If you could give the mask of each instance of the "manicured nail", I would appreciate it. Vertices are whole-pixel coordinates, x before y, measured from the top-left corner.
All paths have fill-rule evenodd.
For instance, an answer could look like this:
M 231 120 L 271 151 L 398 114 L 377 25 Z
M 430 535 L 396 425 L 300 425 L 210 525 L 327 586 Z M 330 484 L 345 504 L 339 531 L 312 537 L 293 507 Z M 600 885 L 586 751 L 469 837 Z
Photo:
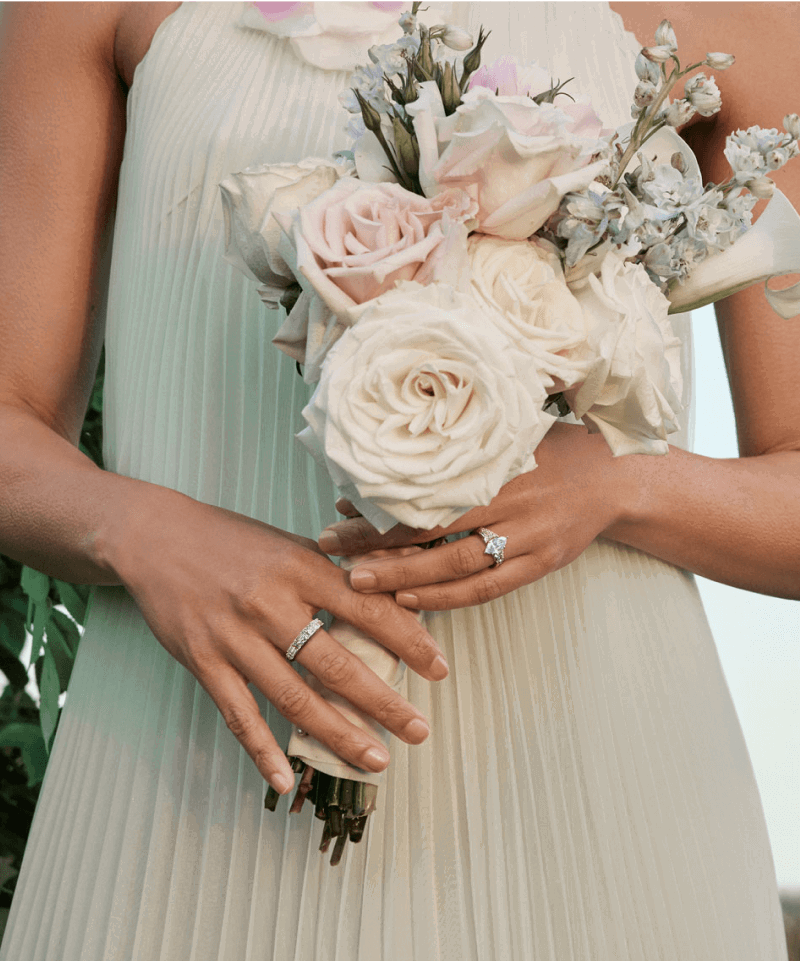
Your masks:
M 404 732 L 405 739 L 414 743 L 419 743 L 426 739 L 430 733 L 430 729 L 426 721 L 421 718 L 415 718 L 406 725 Z
M 400 592 L 396 594 L 396 602 L 401 606 L 411 608 L 417 608 L 419 603 L 418 597 L 414 593 L 404 592 Z
M 339 536 L 331 530 L 324 530 L 320 535 L 318 542 L 320 549 L 324 552 L 329 554 L 334 553 L 340 548 L 341 544 Z
M 376 747 L 370 747 L 364 754 L 364 760 L 366 767 L 375 770 L 383 770 L 388 764 L 390 757 L 386 750 Z
M 430 666 L 429 671 L 430 676 L 435 680 L 441 680 L 448 676 L 449 672 L 449 667 L 445 659 L 442 655 L 438 655 Z
M 376 576 L 372 571 L 355 568 L 350 575 L 350 582 L 352 587 L 357 590 L 363 590 L 373 588 L 377 585 L 377 580 Z
M 272 786 L 282 795 L 288 793 L 294 788 L 295 782 L 294 776 L 282 772 L 280 773 L 275 773 L 271 779 Z

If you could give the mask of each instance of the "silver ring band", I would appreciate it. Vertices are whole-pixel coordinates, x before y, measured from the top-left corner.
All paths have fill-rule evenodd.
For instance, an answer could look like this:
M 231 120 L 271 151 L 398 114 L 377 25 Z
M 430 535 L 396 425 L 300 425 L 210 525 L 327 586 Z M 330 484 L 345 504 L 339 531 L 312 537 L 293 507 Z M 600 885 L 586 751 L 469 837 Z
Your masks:
M 507 537 L 500 536 L 487 528 L 482 527 L 477 529 L 474 533 L 478 534 L 483 539 L 485 546 L 484 553 L 490 555 L 493 559 L 493 566 L 499 566 L 505 561 L 504 552 L 507 542 Z
M 322 620 L 315 618 L 300 632 L 292 642 L 285 654 L 287 661 L 293 661 L 302 648 L 313 636 L 318 630 L 324 626 Z

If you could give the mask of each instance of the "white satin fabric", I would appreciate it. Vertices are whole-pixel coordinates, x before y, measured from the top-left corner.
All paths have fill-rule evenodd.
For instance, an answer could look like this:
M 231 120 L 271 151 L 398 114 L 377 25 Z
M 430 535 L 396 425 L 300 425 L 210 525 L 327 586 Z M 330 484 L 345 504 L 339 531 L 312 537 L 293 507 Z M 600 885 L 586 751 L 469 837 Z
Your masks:
M 157 643 L 122 589 L 97 590 L 42 794 L 0 958 L 4 961 L 662 961 L 779 961 L 786 958 L 772 859 L 752 768 L 692 577 L 640 553 L 599 540 L 569 567 L 494 603 L 429 619 L 451 665 L 451 677 L 436 687 L 407 672 L 407 694 L 430 719 L 433 734 L 422 748 L 393 743 L 393 761 L 366 839 L 334 870 L 318 855 L 319 821 L 263 809 L 264 784 L 201 688 Z M 348 76 L 301 62 L 287 40 L 238 25 L 244 4 L 184 4 L 163 23 L 136 74 L 130 98 L 111 281 L 107 336 L 106 456 L 109 467 L 312 537 L 333 517 L 331 485 L 293 439 L 308 392 L 290 360 L 269 344 L 279 320 L 265 311 L 252 285 L 223 259 L 223 219 L 217 184 L 227 175 L 257 161 L 293 161 L 340 147 L 338 96 Z M 539 59 L 556 80 L 575 76 L 610 125 L 626 120 L 636 43 L 603 3 L 493 3 L 457 8 L 461 19 L 492 28 L 487 57 L 510 51 Z M 288 725 L 261 701 L 278 739 L 288 740 Z

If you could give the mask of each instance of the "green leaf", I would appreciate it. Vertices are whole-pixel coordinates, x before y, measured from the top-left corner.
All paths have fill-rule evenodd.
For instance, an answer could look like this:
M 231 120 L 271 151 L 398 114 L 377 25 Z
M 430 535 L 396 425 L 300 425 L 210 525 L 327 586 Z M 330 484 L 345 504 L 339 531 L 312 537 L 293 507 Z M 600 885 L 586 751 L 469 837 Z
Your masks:
M 47 627 L 47 646 L 52 652 L 59 679 L 60 693 L 66 692 L 74 661 L 74 656 L 60 628 L 52 617 Z
M 83 624 L 85 621 L 86 607 L 86 596 L 80 593 L 80 589 L 73 585 L 58 580 L 54 580 L 61 603 L 66 607 L 70 614 L 78 623 Z
M 0 730 L 0 747 L 16 747 L 20 749 L 28 777 L 28 786 L 31 787 L 41 782 L 45 772 L 48 759 L 47 752 L 41 730 L 38 725 L 30 723 L 13 723 Z
M 33 600 L 35 604 L 43 604 L 47 600 L 50 589 L 50 580 L 48 576 L 25 565 L 22 570 L 21 583 L 23 589 L 29 598 Z
M 49 645 L 45 647 L 44 660 L 40 685 L 40 717 L 41 729 L 45 744 L 49 747 L 58 720 L 60 687 L 58 673 L 52 650 Z
M 71 618 L 58 609 L 54 608 L 51 615 L 51 619 L 48 632 L 54 621 L 57 624 L 73 656 L 76 654 L 81 635 L 78 627 Z
M 46 598 L 43 604 L 34 603 L 34 611 L 33 622 L 30 629 L 32 636 L 31 662 L 38 657 L 44 638 L 45 631 L 52 611 L 49 600 Z

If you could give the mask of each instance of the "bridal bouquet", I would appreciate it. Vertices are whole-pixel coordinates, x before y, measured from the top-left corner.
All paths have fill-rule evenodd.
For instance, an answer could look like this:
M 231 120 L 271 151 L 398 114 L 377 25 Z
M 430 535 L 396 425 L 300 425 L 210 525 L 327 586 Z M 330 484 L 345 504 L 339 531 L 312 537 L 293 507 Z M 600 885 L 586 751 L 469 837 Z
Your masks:
M 680 342 L 672 328 L 669 313 L 709 303 L 756 282 L 800 268 L 800 218 L 768 177 L 799 152 L 800 118 L 787 115 L 783 131 L 755 128 L 730 134 L 725 150 L 733 175 L 723 185 L 704 184 L 695 158 L 675 130 L 697 113 L 710 117 L 722 106 L 717 84 L 700 67 L 725 70 L 735 61 L 729 54 L 709 53 L 703 62 L 681 67 L 674 31 L 666 20 L 637 58 L 631 125 L 606 131 L 588 101 L 574 98 L 535 65 L 520 66 L 509 57 L 481 66 L 484 30 L 474 40 L 452 25 L 422 25 L 417 2 L 399 21 L 403 34 L 396 42 L 370 48 L 368 64 L 357 69 L 342 104 L 351 114 L 352 149 L 334 158 L 255 167 L 230 176 L 222 185 L 229 260 L 257 282 L 263 302 L 286 313 L 274 343 L 296 361 L 314 390 L 299 439 L 327 470 L 342 494 L 382 532 L 399 522 L 422 530 L 448 525 L 472 508 L 488 504 L 507 481 L 536 467 L 535 450 L 558 415 L 570 415 L 603 434 L 614 454 L 664 454 L 681 410 Z M 335 863 L 347 838 L 361 838 L 379 778 L 349 767 L 310 736 L 295 731 L 287 752 L 303 775 L 292 810 L 309 794 L 325 824 L 322 849 L 336 837 Z M 330 631 L 396 689 L 403 676 L 397 658 L 347 625 L 334 623 Z M 800 313 L 799 289 L 775 291 L 766 287 L 768 299 L 783 317 Z M 316 687 L 357 725 L 386 735 L 342 699 Z M 772 200 L 752 228 L 751 210 L 762 197 Z M 669 96 L 683 79 L 683 98 Z

